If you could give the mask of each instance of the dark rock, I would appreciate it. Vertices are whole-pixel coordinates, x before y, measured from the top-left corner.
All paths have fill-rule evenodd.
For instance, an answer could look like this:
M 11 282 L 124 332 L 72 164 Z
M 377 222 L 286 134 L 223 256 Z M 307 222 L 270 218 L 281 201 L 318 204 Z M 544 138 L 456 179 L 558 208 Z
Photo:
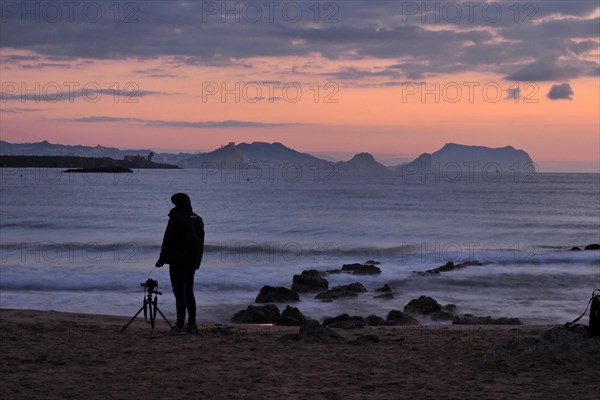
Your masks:
M 480 262 L 476 260 L 466 260 L 468 261 L 463 261 L 462 264 L 464 267 L 471 266 L 480 266 L 484 265 Z
M 379 343 L 380 341 L 379 337 L 375 335 L 363 335 L 358 337 L 357 337 L 355 341 L 354 341 L 350 343 L 357 344 L 368 344 Z
M 522 322 L 517 318 L 508 318 L 504 317 L 498 318 L 493 318 L 489 316 L 483 317 L 478 317 L 471 314 L 465 314 L 461 316 L 455 316 L 452 321 L 453 321 L 453 325 L 522 325 Z
M 380 262 L 379 261 L 371 260 L 372 259 L 368 260 L 364 263 L 367 264 L 376 265 L 380 265 Z
M 450 271 L 455 269 L 459 266 L 463 266 L 460 264 L 456 265 L 455 266 L 453 262 L 447 262 L 446 264 L 437 268 L 438 271 L 441 272 L 445 272 Z
M 373 298 L 375 299 L 379 299 L 388 300 L 394 299 L 394 295 L 391 293 L 382 293 L 384 294 L 374 296 Z
M 435 321 L 449 321 L 453 320 L 454 317 L 453 313 L 445 311 L 438 311 L 431 314 L 431 319 Z
M 330 270 L 327 270 L 326 273 L 331 274 L 338 274 L 342 273 L 342 270 L 340 269 L 334 269 Z
M 381 273 L 381 269 L 375 265 L 369 264 L 363 264 L 356 263 L 352 264 L 344 264 L 342 267 L 342 272 L 350 272 L 356 275 L 372 275 Z
M 573 247 L 572 246 L 571 251 L 581 251 L 581 248 L 576 246 L 577 247 Z
M 309 321 L 301 327 L 299 332 L 300 340 L 308 342 L 333 343 L 339 343 L 344 342 L 344 339 L 338 334 L 334 331 L 328 328 L 323 326 L 317 321 Z
M 299 301 L 299 297 L 298 293 L 294 291 L 284 287 L 273 287 L 268 285 L 263 287 L 258 295 L 255 300 L 256 303 L 288 302 L 292 302 Z
M 441 310 L 442 306 L 435 300 L 433 298 L 425 296 L 421 296 L 417 299 L 413 299 L 404 307 L 404 311 L 409 313 L 422 314 L 430 314 Z
M 367 292 L 367 289 L 360 283 L 357 282 L 346 285 L 337 286 L 325 292 L 320 293 L 315 296 L 316 299 L 320 299 L 329 300 L 338 298 L 343 297 L 355 297 L 358 293 Z
M 278 324 L 282 325 L 293 326 L 301 326 L 307 322 L 307 318 L 303 315 L 297 307 L 292 307 L 288 305 L 281 314 Z
M 441 308 L 445 311 L 452 313 L 456 311 L 457 306 L 453 304 L 448 304 Z
M 370 326 L 385 326 L 390 324 L 388 320 L 387 322 L 384 318 L 374 315 L 369 315 L 365 320 L 366 323 Z
M 584 250 L 600 250 L 600 244 L 591 244 L 586 246 L 585 246 Z
M 319 291 L 320 290 L 327 290 L 329 286 L 328 281 L 323 277 L 321 272 L 316 270 L 305 270 L 299 275 L 294 275 L 291 289 L 299 293 Z
M 242 310 L 236 313 L 232 318 L 232 322 L 237 323 L 253 323 L 257 324 L 264 323 L 276 323 L 280 318 L 280 311 L 277 306 L 272 304 L 261 306 L 249 305 L 246 310 Z
M 375 290 L 377 292 L 392 292 L 392 288 L 386 283 L 384 286 Z
M 392 310 L 388 313 L 387 317 L 387 321 L 392 321 L 398 324 L 399 325 L 419 325 L 420 323 L 416 319 L 409 315 L 398 310 Z
M 362 317 L 358 316 L 350 316 L 347 314 L 341 314 L 340 316 L 334 317 L 325 318 L 323 322 L 324 327 L 325 326 L 331 326 L 331 325 L 339 322 L 354 321 L 363 322 L 364 320 Z
M 361 329 L 365 327 L 365 323 L 362 321 L 349 320 L 351 321 L 341 321 L 330 324 L 328 327 L 333 328 L 349 330 L 352 329 Z
M 442 272 L 446 272 L 464 268 L 468 266 L 479 266 L 484 265 L 478 261 L 473 260 L 471 261 L 465 261 L 459 264 L 455 264 L 451 261 L 442 266 L 424 271 L 412 271 L 421 276 L 434 275 L 438 274 Z

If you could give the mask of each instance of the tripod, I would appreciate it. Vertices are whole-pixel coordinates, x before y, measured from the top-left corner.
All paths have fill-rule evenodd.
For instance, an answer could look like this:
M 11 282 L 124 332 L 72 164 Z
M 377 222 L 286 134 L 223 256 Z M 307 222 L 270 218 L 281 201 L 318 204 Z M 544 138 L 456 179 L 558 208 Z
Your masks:
M 157 291 L 158 282 L 149 278 L 146 282 L 139 284 L 146 289 L 146 294 L 144 297 L 142 307 L 137 312 L 121 330 L 120 332 L 124 332 L 137 316 L 143 311 L 145 321 L 154 329 L 157 311 L 167 323 L 171 329 L 174 328 L 158 307 L 158 295 L 162 295 L 162 292 Z

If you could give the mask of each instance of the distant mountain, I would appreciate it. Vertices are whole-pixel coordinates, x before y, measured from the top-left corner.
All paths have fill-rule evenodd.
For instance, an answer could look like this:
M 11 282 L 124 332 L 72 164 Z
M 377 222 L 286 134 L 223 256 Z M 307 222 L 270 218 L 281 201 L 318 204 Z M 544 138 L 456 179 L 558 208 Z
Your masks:
M 11 143 L 0 140 L 0 155 L 19 155 L 42 156 L 69 156 L 92 157 L 107 157 L 115 159 L 123 159 L 125 155 L 140 155 L 147 156 L 151 150 L 121 150 L 117 148 L 98 146 L 69 145 L 55 144 L 45 141 L 34 143 Z
M 345 162 L 341 161 L 337 163 L 341 171 L 361 172 L 383 174 L 390 174 L 391 172 L 389 168 L 378 162 L 375 159 L 371 154 L 367 153 L 359 153 L 350 160 Z
M 439 150 L 431 154 L 425 153 L 421 155 L 413 161 L 409 163 L 394 167 L 392 169 L 399 172 L 412 173 L 419 171 L 434 171 L 438 170 L 451 169 L 455 170 L 459 168 L 466 173 L 470 170 L 478 171 L 485 170 L 489 172 L 497 170 L 506 173 L 516 171 L 525 172 L 532 172 L 533 161 L 526 151 L 516 149 L 512 146 L 508 146 L 500 148 L 492 148 L 481 146 L 473 146 L 450 143 L 445 145 Z
M 433 153 L 424 153 L 412 162 L 389 168 L 377 162 L 373 156 L 367 153 L 359 153 L 349 160 L 336 163 L 341 171 L 361 172 L 389 174 L 390 170 L 401 173 L 416 173 L 420 171 L 433 171 L 459 167 L 466 173 L 470 170 L 481 170 L 494 171 L 500 169 L 504 172 L 512 171 L 531 172 L 533 161 L 525 151 L 508 146 L 501 148 L 492 148 L 481 146 L 472 146 L 450 143 Z M 293 163 L 305 165 L 326 164 L 330 162 L 290 148 L 278 142 L 272 143 L 260 142 L 238 143 L 231 142 L 213 151 L 204 153 L 162 153 L 154 154 L 152 161 L 156 163 L 170 164 L 185 168 L 233 168 L 251 163 L 260 164 L 264 163 L 279 164 Z M 63 156 L 98 157 L 107 157 L 115 159 L 122 159 L 126 156 L 139 155 L 144 157 L 150 154 L 152 150 L 121 150 L 117 148 L 98 146 L 73 146 L 50 143 L 46 141 L 35 143 L 22 143 L 18 144 L 0 141 L 0 155 Z
M 200 153 L 189 156 L 179 164 L 185 168 L 200 168 L 208 166 L 212 166 L 221 168 L 226 167 L 232 168 L 251 163 L 259 164 L 264 163 L 278 163 L 283 164 L 287 163 L 306 164 L 304 165 L 327 162 L 305 153 L 302 153 L 287 147 L 280 143 L 270 143 L 262 142 L 244 143 L 236 144 L 232 142 L 227 145 L 208 153 Z

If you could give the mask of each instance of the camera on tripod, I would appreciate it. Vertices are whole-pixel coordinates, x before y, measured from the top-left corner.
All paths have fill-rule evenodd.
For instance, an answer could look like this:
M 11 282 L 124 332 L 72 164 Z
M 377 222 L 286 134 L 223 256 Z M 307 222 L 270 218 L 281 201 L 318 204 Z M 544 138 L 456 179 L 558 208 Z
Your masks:
M 162 295 L 162 292 L 157 291 L 158 285 L 158 280 L 148 279 L 144 282 L 140 283 L 140 286 L 145 289 L 145 293 L 142 306 L 138 311 L 120 331 L 124 332 L 134 319 L 143 311 L 145 321 L 154 329 L 157 313 L 161 315 L 164 320 L 166 321 L 170 328 L 174 328 L 158 307 L 158 295 Z
M 148 279 L 144 282 L 140 283 L 140 286 L 146 288 L 146 289 L 149 293 L 152 292 L 159 294 L 163 294 L 153 290 L 158 287 L 158 280 Z

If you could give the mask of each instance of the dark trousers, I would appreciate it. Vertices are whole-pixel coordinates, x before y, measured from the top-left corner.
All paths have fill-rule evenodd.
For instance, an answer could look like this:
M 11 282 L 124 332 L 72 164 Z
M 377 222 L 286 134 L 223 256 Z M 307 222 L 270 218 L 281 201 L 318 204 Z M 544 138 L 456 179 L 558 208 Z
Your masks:
M 196 323 L 196 303 L 193 290 L 194 282 L 195 269 L 171 265 L 169 269 L 172 288 L 176 301 L 177 318 L 176 325 L 180 328 L 184 326 L 186 314 L 186 309 L 188 314 L 188 322 L 191 326 Z

